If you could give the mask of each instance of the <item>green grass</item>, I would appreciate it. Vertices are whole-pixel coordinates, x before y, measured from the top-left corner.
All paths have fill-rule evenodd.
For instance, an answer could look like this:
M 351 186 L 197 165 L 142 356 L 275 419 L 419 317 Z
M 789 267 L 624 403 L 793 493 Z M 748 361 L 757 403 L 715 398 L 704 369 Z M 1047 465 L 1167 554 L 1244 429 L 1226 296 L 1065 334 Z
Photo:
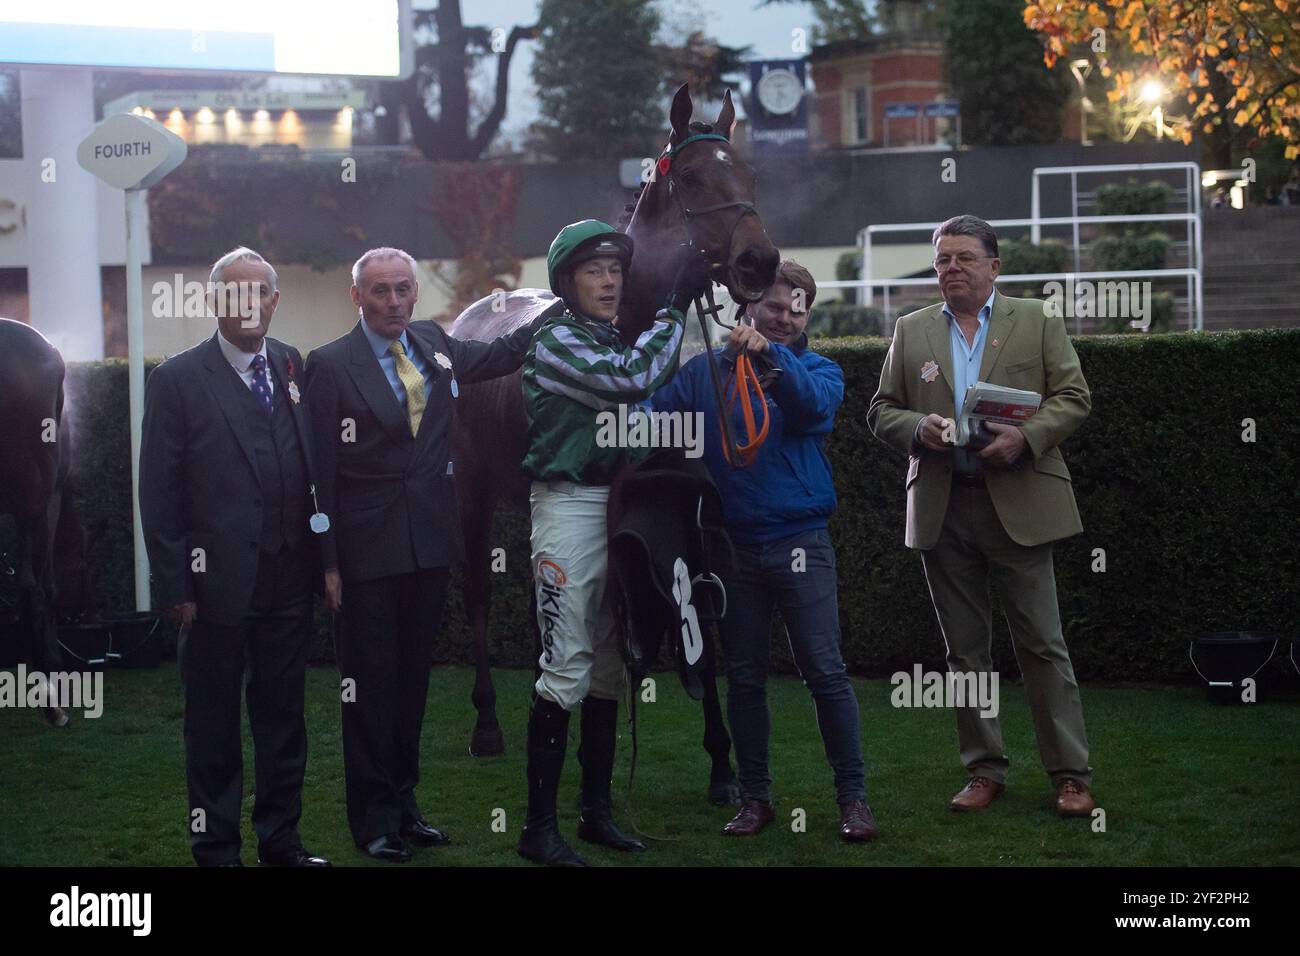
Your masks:
M 641 705 L 641 756 L 634 795 L 636 820 L 644 831 L 664 838 L 637 858 L 576 844 L 596 865 L 1300 865 L 1300 826 L 1292 800 L 1300 773 L 1300 702 L 1293 698 L 1239 707 L 1214 707 L 1198 689 L 1086 687 L 1083 693 L 1100 805 L 1106 810 L 1106 832 L 1093 832 L 1087 820 L 1061 821 L 1052 812 L 1052 791 L 1039 764 L 1022 687 L 1002 687 L 1002 721 L 1013 770 L 1006 795 L 984 814 L 956 815 L 944 805 L 963 782 L 950 711 L 891 708 L 888 681 L 858 681 L 870 801 L 884 833 L 879 843 L 845 847 L 835 839 L 836 807 L 809 696 L 797 679 L 774 678 L 769 691 L 774 717 L 772 760 L 778 823 L 755 840 L 729 840 L 717 833 L 730 814 L 704 801 L 709 761 L 701 748 L 702 718 L 670 673 L 659 676 L 657 703 Z M 76 715 L 69 730 L 49 731 L 31 709 L 0 709 L 0 865 L 188 865 L 179 679 L 173 665 L 154 671 L 107 672 L 105 714 L 96 721 Z M 472 671 L 439 668 L 433 672 L 424 736 L 420 801 L 428 819 L 451 834 L 454 847 L 419 851 L 414 865 L 522 865 L 514 851 L 525 805 L 523 742 L 530 674 L 516 670 L 496 672 L 507 755 L 478 761 L 468 755 Z M 336 671 L 312 668 L 308 675 L 310 749 L 301 830 L 307 847 L 344 865 L 374 865 L 352 847 L 345 821 Z M 573 838 L 578 772 L 573 741 L 561 790 L 561 830 Z M 630 742 L 622 735 L 615 789 L 619 822 L 631 824 L 625 785 Z M 248 820 L 252 794 L 246 794 L 244 860 L 252 863 L 256 845 Z M 807 831 L 791 832 L 791 810 L 807 811 Z M 506 832 L 492 831 L 493 811 L 506 810 Z M 245 736 L 246 790 L 252 787 L 251 749 Z

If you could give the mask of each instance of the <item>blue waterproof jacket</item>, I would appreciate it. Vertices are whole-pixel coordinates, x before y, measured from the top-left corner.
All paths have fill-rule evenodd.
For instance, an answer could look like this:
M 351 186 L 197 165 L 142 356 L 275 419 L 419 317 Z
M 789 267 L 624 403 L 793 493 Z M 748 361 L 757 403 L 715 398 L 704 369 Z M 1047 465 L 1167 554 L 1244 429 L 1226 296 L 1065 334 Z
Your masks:
M 767 395 L 770 420 L 769 434 L 755 461 L 747 468 L 732 467 L 723 455 L 717 409 L 706 356 L 702 353 L 685 364 L 667 384 L 651 395 L 650 404 L 654 411 L 704 412 L 704 459 L 722 494 L 727 528 L 736 543 L 753 544 L 770 542 L 808 530 L 824 527 L 837 505 L 830 464 L 822 447 L 844 395 L 843 372 L 836 363 L 808 349 L 806 335 L 791 347 L 770 343 L 771 357 L 785 372 Z M 733 436 L 739 443 L 745 435 L 740 402 L 735 402 L 730 415 Z M 715 350 L 724 372 L 728 369 L 725 348 Z M 762 409 L 754 408 L 756 423 L 761 424 Z

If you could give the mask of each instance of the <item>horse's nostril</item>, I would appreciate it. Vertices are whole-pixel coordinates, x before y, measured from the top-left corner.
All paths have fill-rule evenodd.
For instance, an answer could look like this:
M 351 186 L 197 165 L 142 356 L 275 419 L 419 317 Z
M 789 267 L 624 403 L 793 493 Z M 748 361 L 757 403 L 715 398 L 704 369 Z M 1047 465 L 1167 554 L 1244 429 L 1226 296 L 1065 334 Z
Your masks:
M 755 282 L 766 285 L 774 278 L 776 266 L 776 260 L 768 262 L 765 256 L 751 249 L 738 256 L 736 261 L 735 268 L 738 273 Z
M 750 247 L 738 255 L 735 264 L 735 270 L 738 275 L 742 276 L 757 286 L 768 286 L 774 278 L 779 259 L 778 255 L 767 255 Z

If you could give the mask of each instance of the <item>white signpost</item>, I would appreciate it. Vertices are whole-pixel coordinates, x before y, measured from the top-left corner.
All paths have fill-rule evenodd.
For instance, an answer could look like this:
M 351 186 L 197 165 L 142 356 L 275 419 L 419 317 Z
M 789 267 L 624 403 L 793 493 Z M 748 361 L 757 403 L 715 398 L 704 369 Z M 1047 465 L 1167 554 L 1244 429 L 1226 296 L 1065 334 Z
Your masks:
M 142 611 L 150 610 L 149 568 L 139 511 L 139 461 L 143 407 L 143 312 L 142 273 L 143 245 L 147 240 L 145 220 L 145 191 L 181 164 L 187 155 L 187 143 L 158 123 L 140 115 L 126 113 L 107 117 L 80 144 L 76 155 L 80 166 L 109 185 L 125 192 L 127 316 L 133 523 L 136 609 Z

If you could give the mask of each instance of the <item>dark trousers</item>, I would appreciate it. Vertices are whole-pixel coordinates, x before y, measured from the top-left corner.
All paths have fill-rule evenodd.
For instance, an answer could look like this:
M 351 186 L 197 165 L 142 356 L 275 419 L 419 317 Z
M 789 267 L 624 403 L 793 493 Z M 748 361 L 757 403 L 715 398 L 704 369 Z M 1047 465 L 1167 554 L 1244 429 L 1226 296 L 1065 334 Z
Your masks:
M 746 798 L 770 802 L 771 784 L 768 757 L 770 718 L 765 694 L 769 665 L 771 615 L 774 607 L 780 610 L 798 671 L 813 696 L 818 724 L 833 775 L 839 804 L 865 798 L 865 772 L 860 740 L 858 703 L 841 656 L 834 550 L 827 529 L 817 529 L 759 546 L 736 545 L 736 566 L 727 567 L 722 575 L 727 594 L 727 613 L 720 626 L 726 661 L 728 717 L 736 751 L 739 782 Z
M 403 827 L 423 817 L 414 798 L 419 778 L 419 745 L 427 697 L 433 642 L 440 628 L 450 569 L 443 567 L 366 581 L 344 581 L 342 597 L 342 627 L 339 631 L 337 653 L 343 686 L 342 719 L 348 822 L 358 847 L 386 834 L 399 833 Z
M 188 823 L 193 856 L 199 865 L 216 865 L 238 859 L 241 843 L 240 826 L 243 785 L 240 708 L 241 690 L 246 687 L 249 720 L 254 744 L 255 800 L 252 817 L 260 854 L 283 852 L 301 844 L 298 829 L 307 746 L 304 712 L 305 670 L 312 630 L 310 581 L 305 551 L 299 548 L 259 556 L 256 586 L 249 613 L 236 625 L 219 625 L 206 620 L 202 605 L 193 626 L 178 639 L 178 663 L 184 691 L 184 735 L 190 815 Z

